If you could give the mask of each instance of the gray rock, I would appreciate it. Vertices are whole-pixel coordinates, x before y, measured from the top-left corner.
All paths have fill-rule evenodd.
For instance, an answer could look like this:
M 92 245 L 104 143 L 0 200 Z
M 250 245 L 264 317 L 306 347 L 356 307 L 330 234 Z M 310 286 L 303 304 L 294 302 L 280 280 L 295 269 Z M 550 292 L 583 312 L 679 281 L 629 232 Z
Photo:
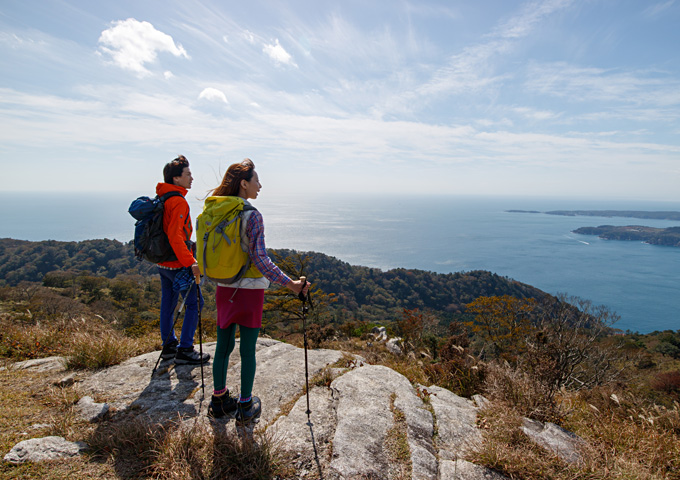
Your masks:
M 387 349 L 391 352 L 396 355 L 400 355 L 402 354 L 402 350 L 400 346 L 399 347 L 399 343 L 402 339 L 399 337 L 388 339 L 385 345 Z
M 455 461 L 446 460 L 441 462 L 440 467 L 440 478 L 443 480 L 510 480 L 499 473 L 482 466 L 479 466 L 460 459 Z
M 294 456 L 297 471 L 315 472 L 314 477 L 327 478 L 323 473 L 323 465 L 332 452 L 332 442 L 335 431 L 336 417 L 335 402 L 332 396 L 332 391 L 327 388 L 315 387 L 310 389 L 310 412 L 309 419 L 306 413 L 307 409 L 306 395 L 301 396 L 287 415 L 278 418 L 267 431 Z
M 491 402 L 483 396 L 479 394 L 477 394 L 472 396 L 472 399 L 475 403 L 477 407 L 481 408 L 485 408 L 491 406 Z
M 414 392 L 413 388 L 405 377 L 384 366 L 369 365 L 352 370 L 332 382 L 333 395 L 337 402 L 336 412 L 337 423 L 333 441 L 333 455 L 330 466 L 333 475 L 340 478 L 352 478 L 362 476 L 381 478 L 387 478 L 390 467 L 387 454 L 384 447 L 387 434 L 394 424 L 393 414 L 390 408 L 391 395 L 396 394 L 394 404 L 404 412 L 407 424 L 407 440 L 412 454 L 411 459 L 414 479 L 437 479 L 437 463 L 432 442 L 433 426 L 431 415 Z
M 50 423 L 46 423 L 44 424 L 34 424 L 29 427 L 33 430 L 38 430 L 43 429 L 50 428 L 54 425 Z
M 303 391 L 305 384 L 305 365 L 304 350 L 285 343 L 277 342 L 269 347 L 259 350 L 257 354 L 257 371 L 253 388 L 253 393 L 261 399 L 263 408 L 261 422 L 268 423 L 279 416 L 282 406 L 288 403 Z M 325 349 L 308 349 L 308 366 L 310 379 L 317 373 L 326 366 L 336 362 L 342 358 L 342 352 Z M 227 376 L 227 385 L 233 387 L 231 391 L 238 392 L 240 384 L 240 361 L 229 369 Z
M 155 376 L 150 376 L 160 352 L 153 352 L 130 359 L 120 364 L 98 372 L 83 381 L 81 387 L 84 391 L 103 397 L 112 408 L 117 410 L 132 409 L 159 420 L 184 416 L 194 416 L 207 413 L 207 406 L 212 390 L 212 360 L 203 366 L 203 377 L 205 381 L 205 400 L 201 388 L 201 365 L 176 365 L 168 361 L 161 362 Z M 272 339 L 260 338 L 257 343 L 257 372 L 252 392 L 260 397 L 263 406 L 262 421 L 266 424 L 278 416 L 281 407 L 299 394 L 305 385 L 305 369 L 304 350 Z M 334 350 L 310 349 L 308 353 L 308 365 L 310 378 L 327 365 L 342 359 L 342 352 Z M 238 339 L 229 361 L 227 384 L 233 396 L 240 391 L 240 370 L 239 343 Z M 203 344 L 203 351 L 214 355 L 216 343 Z
M 377 326 L 372 329 L 371 333 L 373 334 L 374 338 L 375 341 L 382 342 L 387 341 L 388 337 L 387 336 L 386 327 L 379 327 Z
M 26 462 L 38 462 L 52 460 L 77 456 L 88 447 L 84 442 L 70 442 L 61 437 L 53 436 L 48 437 L 36 438 L 22 441 L 13 447 L 10 452 L 5 455 L 4 461 L 9 463 L 18 464 Z
M 76 375 L 77 374 L 73 373 L 71 374 L 66 376 L 61 379 L 53 384 L 56 386 L 63 388 L 70 386 L 74 384 L 76 380 Z
M 95 422 L 103 418 L 109 410 L 109 405 L 105 403 L 96 403 L 90 396 L 85 396 L 78 401 L 75 406 L 76 411 L 82 419 L 91 422 Z
M 446 460 L 455 460 L 468 452 L 473 450 L 481 444 L 482 434 L 476 426 L 477 408 L 472 401 L 459 396 L 446 389 L 436 386 L 431 386 L 426 389 L 430 394 L 429 400 L 435 414 L 438 431 L 438 444 L 440 458 Z
M 552 423 L 543 423 L 539 421 L 523 418 L 522 431 L 536 443 L 546 449 L 551 451 L 557 455 L 563 460 L 569 463 L 577 463 L 581 461 L 581 456 L 579 452 L 579 446 L 584 442 L 581 438 L 574 434 L 565 430 L 557 425 Z
M 58 356 L 51 356 L 53 357 L 48 357 L 23 361 L 19 362 L 13 364 L 13 368 L 20 369 L 29 369 L 40 372 L 55 371 L 62 371 L 66 370 L 64 357 Z

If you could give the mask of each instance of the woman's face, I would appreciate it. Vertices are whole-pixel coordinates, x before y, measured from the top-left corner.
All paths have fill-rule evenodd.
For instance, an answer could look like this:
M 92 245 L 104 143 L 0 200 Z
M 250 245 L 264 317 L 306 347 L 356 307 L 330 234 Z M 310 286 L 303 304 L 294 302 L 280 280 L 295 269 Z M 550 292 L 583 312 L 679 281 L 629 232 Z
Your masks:
M 256 171 L 253 171 L 253 175 L 250 181 L 242 180 L 241 185 L 241 192 L 243 193 L 242 197 L 246 199 L 256 199 L 261 188 L 258 175 Z

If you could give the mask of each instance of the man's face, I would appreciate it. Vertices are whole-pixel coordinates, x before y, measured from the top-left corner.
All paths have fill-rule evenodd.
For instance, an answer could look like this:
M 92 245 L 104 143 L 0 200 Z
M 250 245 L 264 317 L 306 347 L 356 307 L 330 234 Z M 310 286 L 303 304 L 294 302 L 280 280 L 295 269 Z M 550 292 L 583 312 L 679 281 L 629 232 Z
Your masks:
M 188 190 L 190 189 L 193 181 L 193 178 L 189 167 L 184 167 L 183 172 L 182 170 L 182 175 L 173 178 L 174 184 L 183 187 Z

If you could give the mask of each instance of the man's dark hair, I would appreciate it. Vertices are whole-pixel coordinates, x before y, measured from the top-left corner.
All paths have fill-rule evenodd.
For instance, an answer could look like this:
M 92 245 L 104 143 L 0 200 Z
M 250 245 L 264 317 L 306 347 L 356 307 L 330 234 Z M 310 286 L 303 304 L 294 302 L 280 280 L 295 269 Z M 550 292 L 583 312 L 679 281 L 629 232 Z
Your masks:
M 170 162 L 166 164 L 163 170 L 164 181 L 165 183 L 174 184 L 173 178 L 182 175 L 184 168 L 189 167 L 189 163 L 185 156 L 180 155 Z

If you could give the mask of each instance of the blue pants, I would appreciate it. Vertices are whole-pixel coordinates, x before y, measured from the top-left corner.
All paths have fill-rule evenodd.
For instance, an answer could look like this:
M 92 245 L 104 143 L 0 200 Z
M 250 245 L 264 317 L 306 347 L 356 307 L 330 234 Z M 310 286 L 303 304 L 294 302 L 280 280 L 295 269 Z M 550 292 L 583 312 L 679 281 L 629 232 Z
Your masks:
M 164 344 L 177 340 L 173 327 L 175 310 L 179 299 L 180 292 L 174 291 L 172 287 L 175 276 L 181 271 L 179 270 L 171 270 L 162 268 L 158 268 L 161 281 L 161 297 L 160 320 L 161 339 Z M 193 340 L 198 321 L 198 304 L 196 292 L 196 286 L 195 284 L 186 292 L 182 292 L 186 297 L 184 319 L 179 344 L 179 348 L 188 348 L 193 346 Z M 202 296 L 200 294 L 200 308 L 202 308 L 204 303 Z

